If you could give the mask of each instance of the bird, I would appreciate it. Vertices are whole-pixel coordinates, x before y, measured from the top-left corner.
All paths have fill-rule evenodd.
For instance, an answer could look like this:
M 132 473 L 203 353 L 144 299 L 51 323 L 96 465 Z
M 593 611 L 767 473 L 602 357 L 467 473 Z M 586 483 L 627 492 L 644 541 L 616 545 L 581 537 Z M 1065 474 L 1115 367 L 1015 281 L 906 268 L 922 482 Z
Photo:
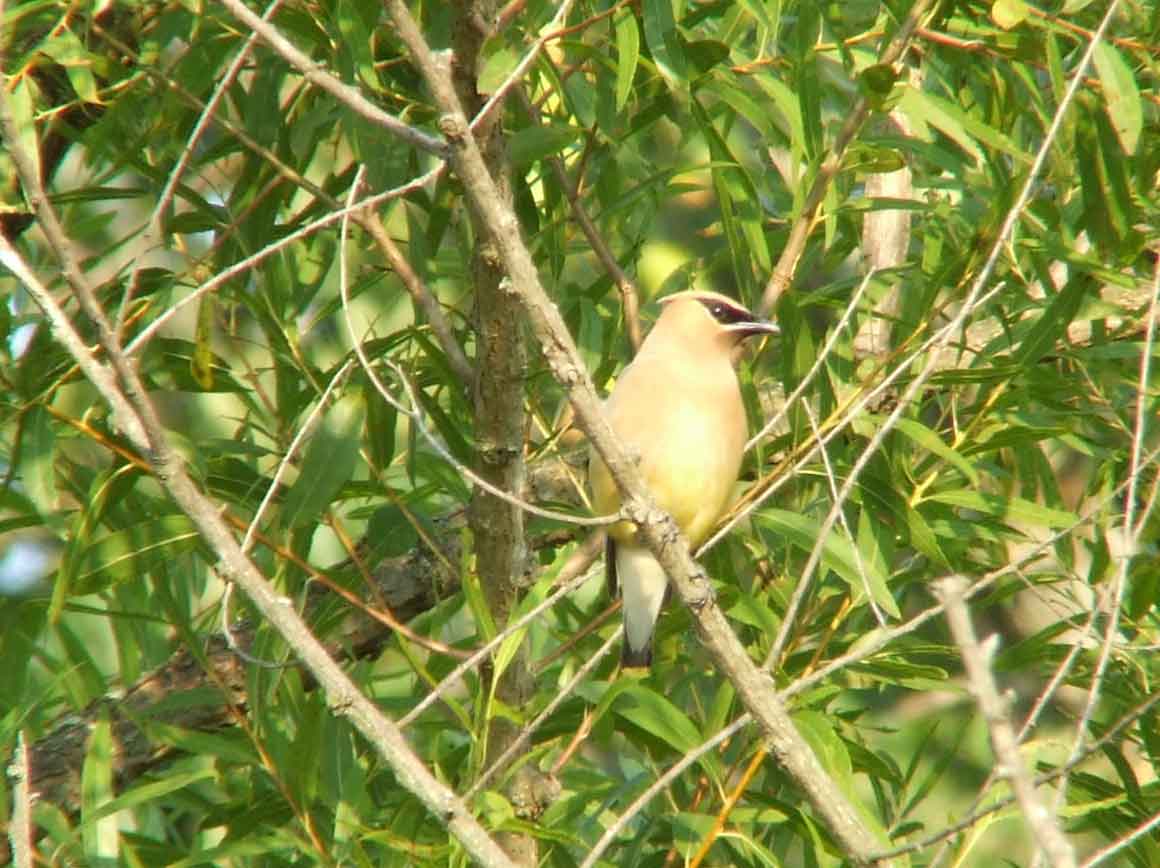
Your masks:
M 670 514 L 693 548 L 703 541 L 729 504 L 738 476 L 747 437 L 747 418 L 734 365 L 741 343 L 748 337 L 779 332 L 776 325 L 753 314 L 738 302 L 720 293 L 690 290 L 662 298 L 662 311 L 632 362 L 623 370 L 604 405 L 609 423 L 628 451 L 657 505 Z M 615 595 L 618 586 L 623 600 L 624 638 L 621 659 L 622 670 L 648 671 L 651 666 L 653 632 L 668 591 L 668 576 L 647 547 L 637 540 L 635 524 L 622 520 L 608 529 L 605 555 L 608 589 Z M 603 459 L 591 448 L 589 458 L 589 477 L 593 507 L 600 514 L 614 513 L 620 509 L 620 494 Z

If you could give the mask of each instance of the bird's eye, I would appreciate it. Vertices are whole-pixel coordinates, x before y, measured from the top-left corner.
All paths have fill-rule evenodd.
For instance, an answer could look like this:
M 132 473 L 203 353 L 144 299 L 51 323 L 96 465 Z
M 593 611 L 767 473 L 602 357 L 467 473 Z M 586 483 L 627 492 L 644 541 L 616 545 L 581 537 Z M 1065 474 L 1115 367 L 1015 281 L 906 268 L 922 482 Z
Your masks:
M 711 306 L 710 311 L 714 318 L 720 321 L 727 315 L 728 311 L 725 305 L 719 303 L 715 303 Z

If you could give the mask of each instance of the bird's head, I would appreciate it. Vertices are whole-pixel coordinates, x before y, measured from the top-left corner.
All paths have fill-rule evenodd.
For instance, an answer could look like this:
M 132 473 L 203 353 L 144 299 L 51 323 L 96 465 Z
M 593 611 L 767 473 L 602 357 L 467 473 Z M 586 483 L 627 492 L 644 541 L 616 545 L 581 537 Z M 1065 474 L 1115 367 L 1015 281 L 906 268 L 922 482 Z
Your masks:
M 660 301 L 664 307 L 653 331 L 665 339 L 677 340 L 688 347 L 689 352 L 726 351 L 730 354 L 748 337 L 765 334 L 776 334 L 780 331 L 775 324 L 758 316 L 733 299 L 718 293 L 703 291 L 686 291 L 668 296 Z

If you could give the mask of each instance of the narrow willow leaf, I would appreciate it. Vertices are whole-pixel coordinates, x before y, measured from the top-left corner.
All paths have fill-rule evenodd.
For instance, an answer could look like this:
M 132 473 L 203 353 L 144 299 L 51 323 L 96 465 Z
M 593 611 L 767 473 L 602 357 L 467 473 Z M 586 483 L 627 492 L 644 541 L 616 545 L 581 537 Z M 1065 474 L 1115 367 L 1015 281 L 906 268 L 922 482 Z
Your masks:
M 37 174 L 41 173 L 39 142 L 35 122 L 36 108 L 32 77 L 27 75 L 16 76 L 8 95 L 8 107 L 13 119 L 25 156 L 32 161 Z
M 859 560 L 850 541 L 835 530 L 830 533 L 823 544 L 822 564 L 840 577 L 859 595 L 868 591 L 874 602 L 895 618 L 900 617 L 900 613 L 887 585 L 886 575 L 875 567 L 875 559 L 871 557 L 861 557 L 862 570 L 859 570 Z M 764 509 L 756 514 L 756 520 L 759 525 L 788 540 L 805 552 L 810 552 L 820 536 L 820 521 L 797 513 L 775 509 Z
M 638 683 L 634 683 L 618 696 L 613 706 L 614 712 L 670 746 L 679 753 L 686 753 L 695 749 L 703 739 L 693 722 L 668 699 Z
M 1019 497 L 1006 497 L 965 490 L 937 492 L 927 496 L 925 500 L 971 509 L 984 514 L 1018 523 L 1055 528 L 1066 528 L 1075 524 L 1079 518 L 1072 512 L 1050 508 Z
M 191 375 L 203 390 L 210 391 L 213 387 L 214 382 L 213 367 L 214 358 L 211 345 L 213 321 L 216 309 L 215 294 L 207 293 L 201 298 L 198 307 L 193 355 L 191 361 Z
M 900 418 L 896 423 L 896 429 L 924 449 L 943 459 L 957 469 L 975 486 L 979 486 L 979 475 L 972 463 L 960 453 L 947 444 L 933 431 L 915 420 Z
M 49 517 L 57 508 L 56 476 L 54 462 L 56 455 L 56 438 L 49 414 L 39 405 L 32 405 L 24 416 L 20 446 L 20 476 L 26 493 L 41 517 Z
M 294 528 L 318 521 L 343 486 L 351 477 L 357 464 L 364 413 L 361 396 L 351 396 L 338 401 L 326 414 L 322 423 L 311 439 L 300 468 L 298 477 L 286 496 L 281 517 L 282 525 L 287 528 Z
M 161 562 L 168 562 L 196 548 L 199 534 L 185 515 L 171 515 L 144 521 L 136 525 L 102 536 L 85 550 L 71 592 L 77 594 L 93 593 L 117 581 L 127 581 L 145 575 Z
M 1143 106 L 1136 79 L 1130 67 L 1118 49 L 1106 41 L 1101 41 L 1096 46 L 1094 60 L 1102 87 L 1108 116 L 1125 153 L 1132 155 L 1136 153 L 1143 126 Z
M 687 65 L 674 18 L 672 0 L 644 0 L 642 7 L 645 39 L 652 57 L 661 73 L 672 89 L 684 92 L 687 86 Z
M 82 102 L 93 103 L 101 103 L 96 79 L 92 70 L 93 58 L 75 33 L 66 27 L 53 28 L 51 36 L 38 44 L 35 50 L 45 53 L 63 67 L 71 85 Z
M 1014 355 L 1014 360 L 1020 367 L 1036 361 L 1054 348 L 1056 342 L 1066 331 L 1088 294 L 1098 295 L 1098 288 L 1088 275 L 1080 273 L 1075 275 L 1061 291 L 1057 293 L 1025 338 Z
M 198 781 L 217 776 L 218 771 L 208 764 L 203 767 L 182 771 L 178 769 L 170 769 L 164 778 L 152 782 L 147 778 L 140 784 L 119 796 L 102 804 L 87 817 L 85 822 L 90 823 L 124 810 L 151 803 L 168 794 L 185 788 Z
M 1031 156 L 1001 131 L 963 110 L 960 106 L 940 96 L 908 87 L 903 93 L 899 106 L 907 115 L 934 127 L 942 132 L 978 161 L 982 160 L 981 144 L 1010 155 L 1026 165 L 1030 164 Z
M 1011 30 L 1026 20 L 1029 14 L 1029 9 L 1024 0 L 996 0 L 991 7 L 991 16 L 993 21 L 1004 30 Z
M 82 841 L 87 864 L 93 865 L 104 864 L 114 858 L 118 851 L 118 832 L 116 820 L 112 817 L 98 818 L 99 810 L 115 797 L 113 782 L 113 741 L 111 724 L 107 718 L 102 717 L 92 725 L 81 772 L 81 793 Z
M 509 139 L 509 153 L 513 166 L 526 167 L 539 160 L 557 153 L 579 139 L 584 132 L 577 127 L 559 124 L 548 125 L 527 127 L 516 132 Z
M 623 110 L 631 93 L 640 53 L 640 36 L 636 17 L 629 6 L 620 10 L 614 20 L 617 55 L 616 108 L 618 113 Z
M 521 53 L 507 46 L 503 46 L 487 55 L 478 77 L 477 86 L 480 93 L 489 94 L 496 92 L 515 69 L 521 58 Z

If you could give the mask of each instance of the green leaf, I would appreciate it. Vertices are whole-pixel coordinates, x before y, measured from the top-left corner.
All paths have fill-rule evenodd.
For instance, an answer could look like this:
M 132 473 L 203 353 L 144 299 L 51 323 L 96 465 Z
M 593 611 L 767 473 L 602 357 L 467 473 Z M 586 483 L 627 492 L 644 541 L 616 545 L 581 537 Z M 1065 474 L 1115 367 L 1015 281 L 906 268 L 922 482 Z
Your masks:
M 858 77 L 859 88 L 876 110 L 882 110 L 891 94 L 897 78 L 897 74 L 892 64 L 875 64 L 864 69 Z
M 932 501 L 968 509 L 1016 523 L 1055 528 L 1066 528 L 1078 523 L 1078 517 L 1072 512 L 1050 508 L 1019 497 L 1004 497 L 967 490 L 953 490 L 933 493 L 927 496 L 923 501 Z
M 616 106 L 617 113 L 623 110 L 631 93 L 640 53 L 640 36 L 636 17 L 630 6 L 620 9 L 614 19 L 617 55 Z
M 12 117 L 24 155 L 31 161 L 37 174 L 41 174 L 39 141 L 35 122 L 36 108 L 31 76 L 22 75 L 15 77 L 15 82 L 11 85 L 8 95 L 8 109 Z
M 916 420 L 901 418 L 896 421 L 896 429 L 921 447 L 947 462 L 957 469 L 975 486 L 979 486 L 979 474 L 970 461 L 960 453 L 944 442 L 940 436 Z M 882 417 L 875 417 L 879 422 Z
M 1051 301 L 1024 339 L 1013 357 L 1020 368 L 1031 362 L 1037 362 L 1042 356 L 1053 349 L 1057 340 L 1065 333 L 1085 298 L 1090 294 L 1098 297 L 1098 286 L 1087 274 L 1077 273 Z
M 643 0 L 642 7 L 643 24 L 645 37 L 650 53 L 659 70 L 672 90 L 683 92 L 687 89 L 687 64 L 679 36 L 674 16 L 672 0 Z
M 147 520 L 121 530 L 109 533 L 97 539 L 84 550 L 71 594 L 91 593 L 119 581 L 129 581 L 145 575 L 162 563 L 170 563 L 176 558 L 195 549 L 200 535 L 187 517 L 181 513 Z
M 20 444 L 20 474 L 25 492 L 42 518 L 50 517 L 58 507 L 54 462 L 56 457 L 56 437 L 49 413 L 40 405 L 32 405 L 24 416 Z
M 997 0 L 993 4 L 991 10 L 992 20 L 1000 27 L 1005 30 L 1011 30 L 1026 20 L 1029 15 L 1029 9 L 1024 0 Z
M 950 138 L 979 163 L 983 163 L 983 153 L 979 147 L 981 143 L 1015 158 L 1025 165 L 1029 165 L 1032 158 L 1027 152 L 1012 141 L 1010 137 L 965 111 L 955 103 L 945 98 L 913 88 L 906 88 L 898 105 L 907 115 L 917 122 L 929 124 Z
M 1094 60 L 1101 83 L 1105 100 L 1106 111 L 1124 152 L 1130 156 L 1136 153 L 1143 127 L 1143 105 L 1136 78 L 1120 51 L 1107 41 L 1101 41 L 1096 46 Z
M 694 750 L 703 740 L 697 728 L 689 718 L 669 700 L 640 683 L 633 682 L 617 696 L 613 706 L 615 713 L 669 745 L 677 752 L 682 754 Z
M 710 71 L 716 67 L 729 56 L 730 50 L 727 45 L 717 40 L 696 40 L 685 44 L 684 48 L 686 56 L 697 72 L 702 75 Z
M 99 103 L 99 99 L 97 82 L 92 70 L 93 58 L 79 39 L 70 29 L 55 29 L 51 37 L 41 42 L 38 48 L 62 66 L 74 90 L 82 102 Z
M 509 46 L 502 46 L 486 57 L 478 77 L 477 86 L 479 93 L 488 94 L 496 92 L 503 83 L 514 70 L 521 59 L 521 54 Z
M 116 819 L 106 817 L 103 821 L 98 818 L 99 811 L 116 796 L 113 784 L 113 747 L 112 726 L 107 718 L 101 716 L 91 727 L 81 773 L 81 799 L 82 839 L 87 864 L 94 865 L 104 864 L 116 857 L 118 833 Z
M 344 484 L 351 478 L 359 458 L 360 434 L 363 426 L 364 410 L 361 396 L 350 396 L 337 401 L 330 409 L 310 441 L 300 467 L 297 479 L 286 495 L 281 515 L 282 527 L 295 528 L 317 522 L 330 505 Z
M 203 767 L 184 770 L 177 768 L 168 769 L 164 777 L 155 781 L 145 780 L 119 796 L 109 800 L 98 806 L 85 820 L 86 825 L 121 811 L 155 802 L 170 793 L 178 791 L 207 778 L 216 777 L 219 772 L 200 758 L 196 761 Z
M 896 619 L 901 616 L 887 585 L 887 576 L 877 567 L 873 557 L 860 557 L 849 540 L 841 535 L 836 526 L 823 542 L 822 564 L 843 579 L 858 596 L 868 592 L 875 603 Z M 779 509 L 763 509 L 756 513 L 756 522 L 761 526 L 788 540 L 804 552 L 810 552 L 820 536 L 820 522 L 807 516 Z M 860 558 L 862 570 L 858 569 Z
M 576 141 L 583 135 L 583 131 L 577 127 L 558 124 L 546 124 L 539 126 L 530 126 L 516 132 L 509 138 L 509 152 L 512 164 L 517 167 L 525 168 L 537 161 L 557 153 Z

